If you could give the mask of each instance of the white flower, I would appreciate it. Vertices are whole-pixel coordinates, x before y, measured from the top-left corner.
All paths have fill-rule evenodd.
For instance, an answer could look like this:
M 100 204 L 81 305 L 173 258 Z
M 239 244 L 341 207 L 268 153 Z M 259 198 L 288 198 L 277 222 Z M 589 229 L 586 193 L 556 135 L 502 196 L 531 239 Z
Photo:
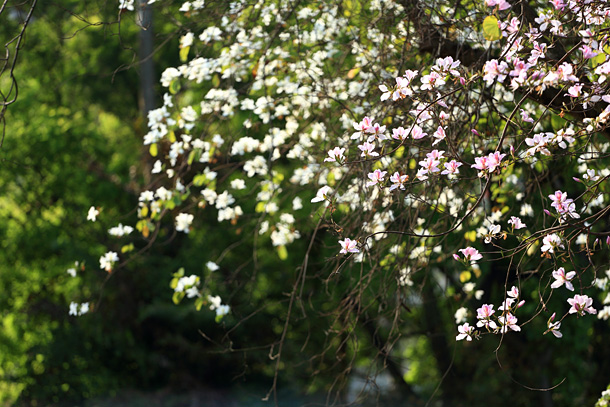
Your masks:
M 295 197 L 292 202 L 292 207 L 294 211 L 299 210 L 303 208 L 302 201 L 300 197 Z
M 153 168 L 151 171 L 152 174 L 156 174 L 161 172 L 162 170 L 162 162 L 159 160 L 158 160 L 154 163 Z
M 129 226 L 124 226 L 120 223 L 118 226 L 111 228 L 108 232 L 111 236 L 120 237 L 125 236 L 123 235 L 128 235 L 134 231 L 133 227 Z
M 94 222 L 96 221 L 96 217 L 99 215 L 99 211 L 93 206 L 92 205 L 89 209 L 87 217 L 87 220 Z
M 534 215 L 534 213 L 533 209 L 531 205 L 527 203 L 524 203 L 521 207 L 520 212 L 520 216 L 528 216 L 530 217 Z
M 72 277 L 76 277 L 77 272 L 76 268 L 69 268 L 68 270 L 67 268 L 67 273 Z
M 85 314 L 89 312 L 90 308 L 89 304 L 88 302 L 80 304 L 79 304 L 75 302 L 71 302 L 69 306 L 69 315 L 74 316 L 80 316 Z
M 180 48 L 190 47 L 193 43 L 194 38 L 194 34 L 190 32 L 189 32 L 180 38 Z
M 181 213 L 176 216 L 175 220 L 176 224 L 176 231 L 180 232 L 189 233 L 189 228 L 194 218 L 195 217 L 191 214 Z
M 208 300 L 210 303 L 210 310 L 214 310 L 219 307 L 221 306 L 221 298 L 218 296 L 212 296 L 208 295 Z
M 458 325 L 466 322 L 468 314 L 468 309 L 464 307 L 461 307 L 455 312 L 454 317 Z
M 111 272 L 113 267 L 115 263 L 119 261 L 119 258 L 117 253 L 112 251 L 110 251 L 101 256 L 99 260 L 100 264 L 100 268 L 108 272 Z
M 241 190 L 245 189 L 246 188 L 245 181 L 242 179 L 235 179 L 230 182 L 230 184 L 232 189 Z
M 134 9 L 134 0 L 119 0 L 119 9 L 122 10 L 127 9 L 125 10 L 133 11 Z
M 598 312 L 598 319 L 608 320 L 609 317 L 610 319 L 610 306 L 604 306 L 604 308 Z
M 78 314 L 78 304 L 74 302 L 71 302 L 69 308 L 69 315 L 77 316 Z
M 86 314 L 89 310 L 89 304 L 87 301 L 86 303 L 82 303 L 80 307 L 79 315 L 82 315 Z
M 327 200 L 332 191 L 332 189 L 328 186 L 323 186 L 317 191 L 316 196 L 310 201 L 313 203 L 321 202 Z
M 209 261 L 206 263 L 206 267 L 211 271 L 215 271 L 219 269 L 219 266 L 215 263 L 211 261 Z
M 216 308 L 216 313 L 217 317 L 221 317 L 228 314 L 230 311 L 230 307 L 227 305 L 220 305 L 220 306 Z

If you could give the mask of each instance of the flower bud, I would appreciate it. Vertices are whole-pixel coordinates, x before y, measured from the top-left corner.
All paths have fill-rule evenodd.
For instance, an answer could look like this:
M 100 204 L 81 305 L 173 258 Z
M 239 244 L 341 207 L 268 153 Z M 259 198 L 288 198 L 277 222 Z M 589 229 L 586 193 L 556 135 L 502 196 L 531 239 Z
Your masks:
M 525 300 L 523 300 L 518 303 L 517 308 L 519 308 L 523 306 L 525 304 Z
M 544 209 L 544 211 L 547 215 L 551 216 L 550 210 L 549 212 L 547 209 Z
M 453 254 L 453 258 L 458 261 L 460 261 L 460 258 L 458 254 Z
M 465 78 L 461 77 L 459 79 L 461 85 L 463 86 L 467 83 L 466 82 Z

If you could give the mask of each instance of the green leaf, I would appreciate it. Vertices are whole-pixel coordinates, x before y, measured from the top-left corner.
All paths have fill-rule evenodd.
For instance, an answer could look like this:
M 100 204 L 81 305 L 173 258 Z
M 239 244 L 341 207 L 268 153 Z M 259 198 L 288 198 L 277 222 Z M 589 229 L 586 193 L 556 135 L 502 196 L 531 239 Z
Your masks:
M 171 81 L 169 88 L 169 90 L 171 94 L 175 94 L 179 92 L 180 88 L 180 83 L 178 79 L 175 79 Z
M 198 187 L 202 186 L 205 182 L 207 178 L 206 175 L 202 174 L 198 174 L 200 175 L 196 175 L 193 179 L 193 185 L 197 186 Z
M 150 154 L 152 157 L 156 157 L 158 153 L 158 147 L 156 143 L 154 143 L 150 145 L 149 150 Z
M 553 114 L 551 117 L 551 125 L 553 129 L 553 130 L 558 131 L 558 130 L 563 129 L 567 122 L 566 120 L 562 118 L 558 115 Z
M 182 48 L 181 47 L 179 54 L 181 62 L 183 62 L 183 63 L 187 61 L 190 48 L 190 46 Z
M 121 251 L 121 253 L 127 253 L 133 251 L 134 249 L 135 248 L 133 243 L 130 244 L 122 246 Z
M 484 19 L 482 27 L 483 27 L 483 34 L 486 40 L 491 41 L 496 41 L 502 38 L 502 34 L 498 24 L 497 18 L 493 16 L 489 16 Z
M 194 160 L 196 155 L 196 151 L 194 150 L 193 149 L 190 153 L 187 161 L 188 165 L 192 165 L 192 164 Z
M 203 305 L 204 305 L 204 301 L 202 297 L 198 297 L 195 301 L 195 306 L 197 311 L 200 311 Z

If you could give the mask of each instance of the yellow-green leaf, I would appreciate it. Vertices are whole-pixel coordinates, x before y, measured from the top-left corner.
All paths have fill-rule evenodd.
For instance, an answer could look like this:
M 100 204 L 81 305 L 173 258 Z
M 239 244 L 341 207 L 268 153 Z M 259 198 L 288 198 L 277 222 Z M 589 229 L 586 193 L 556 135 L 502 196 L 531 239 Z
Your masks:
M 260 213 L 264 212 L 265 208 L 265 202 L 258 202 L 255 208 L 255 212 Z
M 158 153 L 158 147 L 156 143 L 154 143 L 150 145 L 149 150 L 150 154 L 152 157 L 156 157 Z
M 468 231 L 470 232 L 466 232 L 464 236 L 466 239 L 467 240 L 472 242 L 476 241 L 476 231 Z
M 461 272 L 459 277 L 461 282 L 464 283 L 468 282 L 471 278 L 471 272 L 467 271 L 462 271 L 464 272 Z
M 283 244 L 282 246 L 279 246 L 277 250 L 278 251 L 278 255 L 281 260 L 286 260 L 288 257 L 288 253 L 286 248 Z
M 179 54 L 181 62 L 183 62 L 183 63 L 187 61 L 190 48 L 190 46 L 186 47 L 181 48 Z
M 484 19 L 482 27 L 483 27 L 483 34 L 486 40 L 491 41 L 496 41 L 502 38 L 502 34 L 498 24 L 497 18 L 493 16 L 489 16 Z
M 174 303 L 175 304 L 179 304 L 184 297 L 185 294 L 181 292 L 174 292 L 173 297 L 172 295 L 172 300 Z

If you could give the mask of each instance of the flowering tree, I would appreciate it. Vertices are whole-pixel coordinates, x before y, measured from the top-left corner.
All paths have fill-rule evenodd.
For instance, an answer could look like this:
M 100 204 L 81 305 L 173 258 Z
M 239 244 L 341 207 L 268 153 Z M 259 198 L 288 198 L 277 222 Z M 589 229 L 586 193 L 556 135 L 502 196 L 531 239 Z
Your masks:
M 255 310 L 271 306 L 271 299 L 236 296 L 236 290 L 252 292 L 271 277 L 288 296 L 272 300 L 285 305 L 276 343 L 267 346 L 275 369 L 274 394 L 284 355 L 283 350 L 299 320 L 318 318 L 328 331 L 315 360 L 338 358 L 349 374 L 363 334 L 376 356 L 399 379 L 404 372 L 396 358 L 402 338 L 410 335 L 409 321 L 416 320 L 428 339 L 447 399 L 459 394 L 459 379 L 447 373 L 455 365 L 448 342 L 492 341 L 497 350 L 520 334 L 562 340 L 567 329 L 574 336 L 583 325 L 610 318 L 608 164 L 610 102 L 606 80 L 610 70 L 607 17 L 610 10 L 604 3 L 579 1 L 526 2 L 362 1 L 356 0 L 312 2 L 278 0 L 219 4 L 189 1 L 172 6 L 153 1 L 141 5 L 173 16 L 182 29 L 178 53 L 182 64 L 162 72 L 163 106 L 148 113 L 148 131 L 143 141 L 151 157 L 152 182 L 140 193 L 136 224 L 112 228 L 108 234 L 121 240 L 139 234 L 145 243 L 114 243 L 100 259 L 100 268 L 112 274 L 136 253 L 181 234 L 192 235 L 211 221 L 235 239 L 229 247 L 205 246 L 209 259 L 203 270 L 171 270 L 174 302 L 193 301 L 195 307 L 213 310 L 218 322 L 237 324 Z M 252 253 L 245 262 L 231 255 L 244 245 Z M 438 326 L 449 313 L 456 320 L 451 332 Z M 551 382 L 528 386 L 550 390 L 562 380 Z M 121 1 L 122 14 L 134 8 L 134 1 Z M 277 257 L 270 267 L 268 250 L 274 250 Z M 99 214 L 94 206 L 87 217 L 94 221 Z M 73 304 L 74 314 L 90 309 Z M 403 383 L 409 395 L 419 392 Z M 331 388 L 341 388 L 340 379 Z

